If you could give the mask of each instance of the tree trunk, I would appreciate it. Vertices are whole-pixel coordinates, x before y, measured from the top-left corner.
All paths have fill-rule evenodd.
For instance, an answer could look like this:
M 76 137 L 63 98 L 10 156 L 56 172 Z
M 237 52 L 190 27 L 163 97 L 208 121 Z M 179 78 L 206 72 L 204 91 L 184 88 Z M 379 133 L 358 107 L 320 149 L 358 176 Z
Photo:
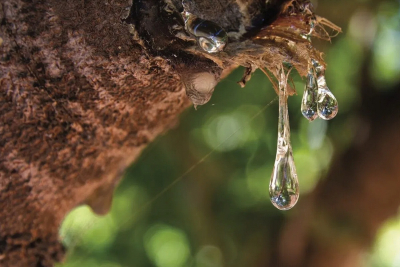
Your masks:
M 219 74 L 222 69 L 209 59 L 180 51 L 180 42 L 172 42 L 161 9 L 164 3 L 160 1 L 134 1 L 143 17 L 138 29 L 146 38 L 140 40 L 132 34 L 134 29 L 123 20 L 128 17 L 132 3 L 127 0 L 108 1 L 2 0 L 0 14 L 1 25 L 0 38 L 1 59 L 0 72 L 0 231 L 0 266 L 50 266 L 63 257 L 64 250 L 58 239 L 58 228 L 65 215 L 73 208 L 82 203 L 88 203 L 97 213 L 106 213 L 110 206 L 113 189 L 127 166 L 131 164 L 145 146 L 159 134 L 176 124 L 177 116 L 190 105 L 177 71 L 182 74 L 205 70 L 212 70 Z M 234 30 L 240 28 L 240 13 L 236 1 L 200 1 L 193 11 L 204 18 L 215 19 L 222 25 Z M 251 8 L 260 1 L 247 1 Z
M 65 215 L 73 208 L 81 203 L 88 202 L 100 213 L 106 212 L 109 206 L 113 189 L 127 166 L 131 164 L 145 146 L 159 134 L 175 124 L 178 116 L 189 104 L 179 77 L 165 59 L 147 55 L 143 49 L 133 41 L 127 25 L 121 22 L 122 16 L 126 16 L 130 6 L 129 1 L 70 1 L 2 0 L 0 14 L 1 18 L 0 125 L 0 266 L 49 266 L 63 257 L 63 249 L 58 239 L 58 228 Z
M 159 134 L 175 124 L 178 116 L 189 104 L 181 79 L 186 83 L 200 73 L 211 73 L 217 82 L 232 66 L 239 64 L 248 67 L 248 75 L 243 78 L 243 85 L 255 67 L 268 68 L 273 74 L 283 61 L 290 63 L 304 76 L 311 55 L 324 64 L 318 51 L 312 48 L 304 34 L 310 33 L 324 39 L 323 31 L 310 31 L 308 0 L 289 0 L 250 0 L 186 1 L 189 11 L 202 19 L 211 20 L 235 35 L 229 36 L 236 40 L 224 53 L 214 56 L 191 49 L 192 43 L 177 37 L 174 31 L 182 18 L 168 8 L 170 4 L 181 10 L 181 1 L 136 0 L 132 3 L 127 0 L 108 1 L 2 0 L 0 14 L 1 23 L 0 40 L 1 57 L 0 74 L 0 259 L 2 266 L 51 266 L 63 257 L 64 250 L 58 239 L 58 228 L 65 215 L 78 204 L 88 203 L 96 213 L 106 213 L 111 204 L 113 190 L 127 166 L 133 162 L 143 148 Z M 258 35 L 257 30 L 276 21 L 275 26 Z M 277 19 L 284 9 L 287 17 Z M 294 3 L 291 7 L 286 2 Z

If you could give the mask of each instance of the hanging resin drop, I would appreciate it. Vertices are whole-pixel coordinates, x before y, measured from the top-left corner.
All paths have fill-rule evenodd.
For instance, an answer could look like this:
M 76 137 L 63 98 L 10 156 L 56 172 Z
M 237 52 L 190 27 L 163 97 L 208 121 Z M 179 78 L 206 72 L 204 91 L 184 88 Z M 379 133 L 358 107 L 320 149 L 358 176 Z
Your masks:
M 270 198 L 273 205 L 280 210 L 287 210 L 291 208 L 296 204 L 299 197 L 299 192 L 297 175 L 292 152 L 292 148 L 290 142 L 290 131 L 287 100 L 287 77 L 282 70 L 279 81 L 279 110 L 278 133 L 277 152 L 269 187 Z
M 313 60 L 313 64 L 316 72 L 317 78 L 318 89 L 317 98 L 317 107 L 318 115 L 321 119 L 328 120 L 333 119 L 337 115 L 338 111 L 338 103 L 334 95 L 329 89 L 326 84 L 325 75 L 325 71 L 324 67 L 320 65 L 317 61 Z
M 301 111 L 304 117 L 311 121 L 315 120 L 318 116 L 317 107 L 317 93 L 318 91 L 317 84 L 314 72 L 314 69 L 311 68 L 307 76 L 307 80 L 303 95 L 301 106 Z

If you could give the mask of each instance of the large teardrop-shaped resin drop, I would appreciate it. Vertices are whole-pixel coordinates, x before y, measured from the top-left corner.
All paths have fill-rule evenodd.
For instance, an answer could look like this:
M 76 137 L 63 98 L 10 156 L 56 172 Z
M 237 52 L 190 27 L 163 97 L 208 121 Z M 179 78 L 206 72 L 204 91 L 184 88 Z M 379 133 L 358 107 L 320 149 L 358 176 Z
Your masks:
M 273 205 L 280 210 L 287 210 L 293 207 L 297 203 L 299 196 L 299 191 L 298 180 L 290 142 L 290 131 L 286 90 L 287 88 L 287 77 L 282 70 L 279 83 L 279 110 L 278 133 L 277 152 L 269 187 L 270 198 Z
M 299 197 L 299 192 L 297 175 L 295 166 L 292 154 L 292 151 L 288 151 L 281 155 L 277 154 L 271 179 L 269 188 L 271 201 L 275 207 L 281 210 L 287 210 L 291 208 L 296 204 Z

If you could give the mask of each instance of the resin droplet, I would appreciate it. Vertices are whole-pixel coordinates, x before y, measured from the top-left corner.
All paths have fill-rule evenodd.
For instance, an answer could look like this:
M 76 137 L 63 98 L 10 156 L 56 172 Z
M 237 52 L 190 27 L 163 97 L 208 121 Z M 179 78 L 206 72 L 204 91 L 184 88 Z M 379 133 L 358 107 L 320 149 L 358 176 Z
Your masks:
M 318 116 L 323 119 L 325 120 L 329 120 L 334 118 L 337 114 L 338 110 L 338 103 L 335 97 L 330 90 L 326 87 L 321 87 L 323 88 L 318 88 Z
M 317 77 L 318 90 L 317 97 L 317 107 L 318 115 L 321 119 L 328 120 L 333 119 L 337 115 L 338 111 L 338 103 L 334 95 L 329 89 L 326 84 L 325 76 L 325 71 L 323 67 L 317 61 L 313 61 L 313 65 L 314 65 Z
M 291 208 L 296 204 L 299 197 L 299 192 L 297 175 L 290 142 L 290 131 L 287 100 L 287 77 L 282 70 L 279 83 L 279 111 L 278 134 L 277 152 L 269 187 L 270 198 L 273 205 L 280 210 L 287 210 Z
M 213 93 L 214 89 L 218 82 L 217 77 L 213 73 L 203 72 L 198 73 L 194 73 L 182 75 L 181 77 L 186 89 L 186 93 L 194 105 L 195 109 L 199 105 L 203 105 L 207 103 L 210 99 Z
M 307 82 L 305 87 L 301 105 L 301 111 L 304 117 L 311 121 L 315 120 L 318 116 L 317 107 L 317 91 L 318 93 L 317 83 L 314 75 L 314 70 L 312 69 L 311 68 L 307 76 Z
M 186 29 L 191 35 L 195 36 L 200 47 L 205 51 L 209 53 L 214 53 L 221 52 L 224 48 L 227 43 L 228 39 L 227 34 L 224 29 L 215 23 L 211 21 L 201 19 L 185 11 L 183 14 Z

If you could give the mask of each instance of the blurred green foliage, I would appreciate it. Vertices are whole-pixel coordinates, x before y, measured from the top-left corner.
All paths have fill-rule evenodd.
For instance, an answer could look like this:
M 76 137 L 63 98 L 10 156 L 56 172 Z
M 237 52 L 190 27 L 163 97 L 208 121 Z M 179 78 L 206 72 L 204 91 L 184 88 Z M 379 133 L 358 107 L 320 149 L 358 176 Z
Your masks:
M 368 265 L 374 267 L 381 267 L 400 266 L 400 215 L 386 222 L 386 223 L 380 230 L 377 236 L 377 240 L 373 249 L 373 253 L 366 258 Z
M 59 266 L 99 266 L 103 267 L 136 266 L 178 267 L 183 266 L 209 267 L 236 266 L 254 266 L 265 250 L 273 250 L 280 225 L 293 211 L 284 212 L 276 210 L 269 201 L 268 186 L 276 151 L 278 105 L 276 95 L 268 79 L 258 70 L 244 89 L 240 88 L 236 82 L 240 80 L 243 71 L 240 67 L 218 85 L 210 102 L 196 111 L 192 107 L 182 115 L 179 127 L 160 137 L 145 150 L 139 160 L 128 170 L 115 195 L 111 212 L 103 217 L 96 216 L 85 206 L 78 207 L 66 218 L 60 231 L 62 241 L 71 249 L 67 261 Z M 400 23 L 399 2 L 382 1 L 376 10 L 369 9 L 360 3 L 344 22 L 334 15 L 326 17 L 342 26 L 345 33 L 334 39 L 332 45 L 324 48 L 328 65 L 327 74 L 328 85 L 339 101 L 339 115 L 330 122 L 319 120 L 310 123 L 300 114 L 300 104 L 304 83 L 296 73 L 292 75 L 298 94 L 289 99 L 289 111 L 292 143 L 301 191 L 303 195 L 311 191 L 328 170 L 333 155 L 347 148 L 353 142 L 355 122 L 359 119 L 351 113 L 360 101 L 362 72 L 361 67 L 367 51 L 372 51 L 372 63 L 369 70 L 371 76 L 382 92 L 400 80 Z M 366 262 L 368 266 L 393 266 L 394 259 L 400 259 L 399 249 L 392 249 L 393 235 L 400 239 L 398 220 L 387 224 L 381 232 L 373 252 Z M 329 8 L 329 1 L 319 1 L 319 8 Z M 346 0 L 335 3 L 346 9 Z M 370 23 L 369 32 L 362 28 L 366 22 Z

